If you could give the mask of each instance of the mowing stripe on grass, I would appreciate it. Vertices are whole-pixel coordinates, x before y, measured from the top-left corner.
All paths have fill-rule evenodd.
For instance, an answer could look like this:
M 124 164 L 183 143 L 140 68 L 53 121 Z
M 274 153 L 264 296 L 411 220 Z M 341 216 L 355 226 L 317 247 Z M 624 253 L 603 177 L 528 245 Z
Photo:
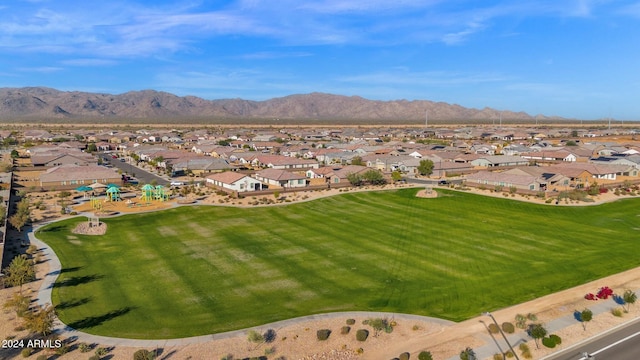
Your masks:
M 441 197 L 432 199 L 416 198 L 416 188 L 393 191 L 349 194 L 284 206 L 256 208 L 187 207 L 107 219 L 108 234 L 94 237 L 79 235 L 69 238 L 70 230 L 80 219 L 67 220 L 42 228 L 36 235 L 51 245 L 59 256 L 64 269 L 75 269 L 62 274 L 53 293 L 54 304 L 68 304 L 59 310 L 59 316 L 65 323 L 78 325 L 86 332 L 123 337 L 152 338 L 193 336 L 248 327 L 284 319 L 329 311 L 365 310 L 409 313 L 461 320 L 487 310 L 501 308 L 638 266 L 638 200 L 630 199 L 609 204 L 579 208 L 546 206 L 440 190 Z

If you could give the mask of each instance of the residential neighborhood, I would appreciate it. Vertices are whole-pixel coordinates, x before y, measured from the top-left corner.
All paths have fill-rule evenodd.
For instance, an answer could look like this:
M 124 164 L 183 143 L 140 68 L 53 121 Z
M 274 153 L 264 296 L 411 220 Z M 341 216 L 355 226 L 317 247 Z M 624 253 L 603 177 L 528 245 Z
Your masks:
M 39 174 L 24 185 L 32 190 L 69 189 L 85 184 L 122 181 L 121 171 L 108 162 L 123 161 L 170 179 L 178 179 L 186 183 L 200 183 L 223 191 L 236 192 L 301 190 L 308 187 L 348 185 L 347 175 L 376 169 L 389 180 L 394 172 L 404 178 L 461 179 L 469 186 L 496 186 L 526 193 L 555 192 L 587 187 L 595 183 L 602 185 L 637 181 L 640 165 L 640 145 L 635 140 L 636 130 L 632 128 L 619 129 L 494 127 L 435 127 L 431 129 L 382 127 L 348 128 L 227 128 L 182 130 L 149 128 L 120 130 L 114 129 L 77 129 L 64 131 L 36 130 L 9 132 L 4 134 L 24 146 L 17 146 L 22 173 Z M 420 163 L 427 160 L 434 164 L 427 175 L 419 172 Z M 110 157 L 97 157 L 98 153 L 108 153 Z M 626 141 L 611 141 L 617 136 Z M 19 175 L 16 183 L 22 183 Z

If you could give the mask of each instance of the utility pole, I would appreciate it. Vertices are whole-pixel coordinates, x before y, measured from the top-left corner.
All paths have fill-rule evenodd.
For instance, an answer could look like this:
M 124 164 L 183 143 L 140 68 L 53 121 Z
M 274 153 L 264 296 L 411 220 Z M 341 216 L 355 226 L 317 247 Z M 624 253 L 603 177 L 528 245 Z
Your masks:
M 496 320 L 493 315 L 489 312 L 484 312 L 483 315 L 489 316 L 497 327 L 503 338 L 509 347 L 510 350 L 517 360 L 520 360 L 517 354 L 510 343 Z

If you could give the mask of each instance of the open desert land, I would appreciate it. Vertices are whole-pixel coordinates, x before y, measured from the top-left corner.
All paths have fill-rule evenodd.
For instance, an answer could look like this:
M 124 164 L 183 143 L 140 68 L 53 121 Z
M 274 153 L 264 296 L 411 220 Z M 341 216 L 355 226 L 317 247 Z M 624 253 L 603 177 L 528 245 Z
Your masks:
M 489 319 L 473 316 L 458 323 L 432 320 L 425 318 L 406 318 L 392 311 L 386 315 L 398 324 L 391 333 L 383 333 L 376 337 L 372 336 L 365 342 L 356 341 L 354 331 L 361 328 L 371 330 L 370 326 L 362 325 L 362 321 L 373 316 L 369 315 L 343 313 L 332 317 L 317 316 L 288 322 L 278 322 L 271 326 L 267 324 L 254 328 L 261 332 L 271 329 L 276 331 L 277 336 L 273 342 L 260 344 L 250 343 L 244 331 L 224 339 L 201 339 L 193 342 L 166 342 L 167 345 L 145 346 L 150 350 L 156 347 L 163 349 L 160 358 L 186 359 L 219 358 L 231 354 L 238 358 L 270 354 L 268 358 L 305 359 L 383 359 L 396 357 L 407 350 L 415 359 L 420 351 L 427 350 L 433 354 L 435 359 L 448 359 L 455 356 L 467 346 L 475 348 L 487 345 L 491 340 L 482 322 Z M 626 289 L 640 289 L 640 269 L 636 268 L 568 289 L 510 306 L 506 305 L 492 311 L 493 315 L 500 321 L 514 321 L 516 314 L 535 313 L 542 324 L 592 305 L 582 296 L 607 285 L 619 294 Z M 638 316 L 638 310 L 633 305 L 629 313 L 619 317 L 606 313 L 596 315 L 585 331 L 580 323 L 554 332 L 563 338 L 562 348 Z M 195 200 L 199 205 L 210 204 L 223 205 L 227 207 L 254 208 L 253 199 L 235 199 L 225 202 L 217 194 Z M 11 312 L 3 311 L 0 333 L 19 338 L 27 336 L 26 331 L 18 331 L 19 320 Z M 174 200 L 141 209 L 121 201 L 114 205 L 113 211 L 122 213 L 154 210 L 179 206 Z M 309 201 L 323 197 L 355 193 L 350 191 L 329 190 L 295 194 L 290 200 Z M 112 348 L 109 353 L 115 358 L 130 358 L 137 348 L 108 342 L 99 346 Z M 534 359 L 540 358 L 551 351 L 541 345 L 539 351 L 530 339 L 529 344 Z M 600 194 L 593 204 L 601 204 L 619 199 L 615 194 Z M 320 329 L 329 329 L 333 331 L 328 341 L 317 341 L 316 331 Z M 76 349 L 62 357 L 72 359 L 83 359 L 89 356 Z M 349 318 L 356 320 L 349 335 L 339 334 Z M 47 261 L 38 265 L 38 280 L 49 271 Z M 37 281 L 29 284 L 29 290 L 36 294 L 41 282 Z M 85 203 L 74 207 L 75 211 L 89 211 Z M 5 300 L 14 289 L 3 289 L 2 295 Z M 537 202 L 541 200 L 516 196 L 515 199 Z M 485 195 L 497 195 L 488 191 L 477 191 Z M 202 232 L 206 229 L 196 228 L 194 232 Z M 407 190 L 407 185 L 395 190 Z M 55 201 L 54 196 L 44 201 Z M 612 301 L 611 308 L 617 307 Z M 544 205 L 553 208 L 557 205 Z M 578 205 L 567 204 L 562 207 Z M 524 333 L 522 338 L 529 339 Z M 95 329 L 83 329 L 90 332 Z

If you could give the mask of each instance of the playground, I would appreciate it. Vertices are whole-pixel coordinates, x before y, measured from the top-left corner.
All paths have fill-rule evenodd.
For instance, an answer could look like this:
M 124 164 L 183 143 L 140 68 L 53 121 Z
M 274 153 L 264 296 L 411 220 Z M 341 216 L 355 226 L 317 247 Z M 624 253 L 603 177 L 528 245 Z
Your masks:
M 101 216 L 106 216 L 118 213 L 125 213 L 156 210 L 164 209 L 172 207 L 175 203 L 171 198 L 168 189 L 160 185 L 155 186 L 148 184 L 144 185 L 140 190 L 135 191 L 123 192 L 119 186 L 114 184 L 109 184 L 104 187 L 104 194 L 99 196 L 94 196 L 86 197 L 80 204 L 73 206 L 73 211 L 80 212 L 92 212 L 96 215 Z M 77 189 L 79 192 L 84 190 Z

